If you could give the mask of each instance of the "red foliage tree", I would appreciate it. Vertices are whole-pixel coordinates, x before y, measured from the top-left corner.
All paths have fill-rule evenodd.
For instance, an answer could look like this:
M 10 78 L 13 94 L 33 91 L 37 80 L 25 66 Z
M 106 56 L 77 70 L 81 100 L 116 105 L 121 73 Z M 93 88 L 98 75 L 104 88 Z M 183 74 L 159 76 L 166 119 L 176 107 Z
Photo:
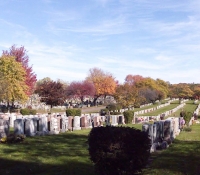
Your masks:
M 95 93 L 95 89 L 93 84 L 90 82 L 86 81 L 76 82 L 75 81 L 71 83 L 67 88 L 67 96 L 73 98 L 80 98 L 83 103 L 83 101 L 85 96 L 89 96 L 93 97 Z
M 40 98 L 41 96 L 41 101 L 46 103 L 47 105 L 51 105 L 51 109 L 53 106 L 62 105 L 66 102 L 65 101 L 67 96 L 66 95 L 66 90 L 65 86 L 61 82 L 51 81 L 45 81 L 43 82 L 38 84 L 36 87 L 35 93 L 39 94 Z
M 142 80 L 143 79 L 145 78 L 140 75 L 134 75 L 128 74 L 130 75 L 127 75 L 125 79 L 125 83 L 127 83 L 131 85 L 133 85 L 138 82 Z
M 29 88 L 26 93 L 28 94 L 26 95 L 31 95 L 33 93 L 36 81 L 37 81 L 36 75 L 33 71 L 31 66 L 28 65 L 29 61 L 29 57 L 28 57 L 26 49 L 22 46 L 18 48 L 14 45 L 10 48 L 10 50 L 9 51 L 5 50 L 3 51 L 3 55 L 10 56 L 14 56 L 16 60 L 16 61 L 20 62 L 23 66 L 26 72 L 26 78 L 25 82 L 26 84 Z

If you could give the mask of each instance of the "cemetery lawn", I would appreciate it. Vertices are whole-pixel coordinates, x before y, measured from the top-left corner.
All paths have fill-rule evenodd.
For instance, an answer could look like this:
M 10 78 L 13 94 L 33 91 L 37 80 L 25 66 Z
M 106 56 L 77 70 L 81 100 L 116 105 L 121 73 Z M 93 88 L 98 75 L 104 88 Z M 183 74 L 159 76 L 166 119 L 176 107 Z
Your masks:
M 19 175 L 26 175 L 30 174 L 39 175 L 94 175 L 96 174 L 92 163 L 89 158 L 87 140 L 90 129 L 80 130 L 81 131 L 68 132 L 57 135 L 45 136 L 27 137 L 22 143 L 8 144 L 0 144 L 0 174 Z M 192 125 L 192 132 L 186 132 L 182 131 L 178 137 L 174 141 L 167 150 L 159 151 L 150 155 L 153 160 L 147 168 L 143 170 L 143 175 L 200 175 L 200 125 Z M 141 124 L 132 125 L 128 123 L 127 127 L 134 127 L 138 129 L 142 128 Z
M 173 116 L 180 116 L 180 112 L 183 110 L 188 112 L 192 112 L 193 113 L 197 107 L 198 105 L 199 104 L 194 104 L 194 100 L 193 102 L 192 100 L 185 103 L 187 104 L 181 109 L 180 109 L 174 113 L 173 112 Z
M 42 175 L 94 175 L 94 169 L 92 164 L 89 159 L 88 150 L 87 139 L 90 129 L 78 131 L 71 132 L 67 132 L 59 135 L 43 136 L 27 137 L 22 143 L 4 144 L 0 144 L 0 174 L 19 175 L 30 175 L 28 174 Z
M 137 115 L 140 116 L 156 116 L 163 113 L 163 112 L 171 110 L 175 108 L 181 104 L 177 103 L 175 104 L 171 104 L 165 107 L 160 108 L 154 111 L 148 113 Z

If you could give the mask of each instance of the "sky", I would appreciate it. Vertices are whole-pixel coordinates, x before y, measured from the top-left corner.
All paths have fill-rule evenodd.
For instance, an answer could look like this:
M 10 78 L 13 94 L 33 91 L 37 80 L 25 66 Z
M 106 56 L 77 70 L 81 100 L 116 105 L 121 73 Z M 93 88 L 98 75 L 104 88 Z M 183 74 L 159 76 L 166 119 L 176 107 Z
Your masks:
M 110 73 L 121 83 L 123 83 L 127 75 L 139 75 L 155 79 L 159 78 L 172 84 L 181 83 L 200 83 L 200 0 L 167 0 L 163 1 L 159 0 L 58 0 L 0 0 L 0 51 L 7 50 L 13 45 L 19 47 L 24 46 L 29 57 L 29 64 L 37 76 L 38 80 L 49 77 L 53 80 L 61 79 L 66 82 L 81 81 L 87 77 L 91 68 L 100 68 L 105 72 Z

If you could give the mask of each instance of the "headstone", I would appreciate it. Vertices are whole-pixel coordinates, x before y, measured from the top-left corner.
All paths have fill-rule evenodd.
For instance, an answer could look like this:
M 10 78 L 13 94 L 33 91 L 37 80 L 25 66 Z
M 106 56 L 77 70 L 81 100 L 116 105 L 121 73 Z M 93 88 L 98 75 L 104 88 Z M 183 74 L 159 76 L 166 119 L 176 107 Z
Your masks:
M 66 132 L 68 129 L 68 117 L 66 116 L 61 116 L 61 132 Z
M 35 136 L 36 134 L 36 130 L 34 124 L 34 120 L 32 119 L 25 119 L 25 123 L 23 124 L 25 124 L 24 133 L 26 136 Z
M 86 116 L 82 116 L 80 119 L 80 127 L 83 129 L 85 129 L 89 127 L 88 123 L 87 118 Z
M 112 121 L 111 125 L 113 126 L 117 126 L 118 124 L 117 119 L 117 115 L 112 115 L 111 118 L 112 116 Z
M 7 137 L 9 133 L 9 121 L 8 120 L 0 119 L 0 138 L 5 137 Z
M 14 122 L 14 134 L 17 135 L 24 134 L 24 119 L 16 119 Z
M 73 125 L 73 130 L 81 130 L 80 123 L 80 117 L 79 116 L 75 116 L 74 118 Z
M 68 116 L 68 130 L 72 131 L 74 126 L 73 127 L 73 123 L 74 119 L 73 116 Z

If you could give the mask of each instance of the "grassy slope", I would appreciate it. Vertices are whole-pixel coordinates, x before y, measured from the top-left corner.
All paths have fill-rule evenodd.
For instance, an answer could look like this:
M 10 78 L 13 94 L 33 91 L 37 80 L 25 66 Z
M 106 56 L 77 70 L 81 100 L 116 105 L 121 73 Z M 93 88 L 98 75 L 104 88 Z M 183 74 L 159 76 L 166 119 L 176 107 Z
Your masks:
M 9 174 L 22 175 L 26 174 L 49 175 L 66 175 L 95 175 L 94 169 L 89 157 L 87 148 L 89 147 L 86 142 L 90 129 L 78 131 L 69 132 L 62 134 L 50 136 L 36 137 L 26 138 L 23 143 L 6 145 L 8 144 L 0 144 L 0 174 Z M 191 175 L 200 174 L 200 125 L 193 125 L 192 128 L 193 128 L 192 132 L 183 132 L 177 137 L 172 145 L 166 150 L 152 154 L 153 161 L 150 165 L 148 169 L 144 169 L 144 175 L 163 175 L 167 174 L 182 175 L 186 174 Z M 134 126 L 140 130 L 142 125 L 139 124 L 135 125 L 125 125 L 130 127 Z

